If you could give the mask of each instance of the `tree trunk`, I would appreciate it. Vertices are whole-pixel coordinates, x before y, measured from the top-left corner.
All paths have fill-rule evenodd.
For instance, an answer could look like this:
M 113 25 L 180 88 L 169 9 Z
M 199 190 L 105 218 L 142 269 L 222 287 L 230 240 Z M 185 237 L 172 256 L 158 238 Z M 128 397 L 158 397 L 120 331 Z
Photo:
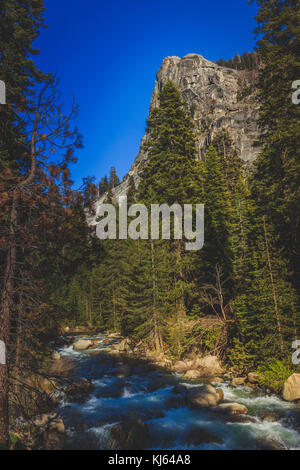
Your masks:
M 178 273 L 177 280 L 182 282 L 182 283 L 186 280 L 185 279 L 184 273 L 182 269 L 182 247 L 183 243 L 182 240 L 175 240 L 174 245 L 175 243 L 175 262 L 178 267 Z M 177 311 L 178 320 L 180 321 L 181 319 L 186 317 L 185 295 L 185 290 L 183 286 L 182 284 L 181 289 L 181 294 L 178 300 L 177 304 L 177 308 L 178 312 Z
M 16 267 L 16 245 L 15 232 L 17 221 L 17 194 L 15 190 L 12 199 L 12 204 L 10 217 L 9 236 L 9 240 L 7 254 L 3 288 L 1 302 L 0 340 L 4 343 L 6 351 L 5 364 L 0 364 L 0 443 L 5 446 L 9 446 L 9 403 L 8 399 L 9 395 L 9 368 L 8 349 L 10 328 L 11 310 L 13 304 L 14 286 L 14 282 Z
M 153 314 L 154 336 L 154 342 L 155 350 L 157 351 L 161 351 L 162 349 L 162 340 L 159 323 L 159 315 L 157 301 L 157 283 L 155 265 L 154 248 L 154 244 L 152 239 L 151 242 L 151 251 L 152 273 L 152 280 L 153 302 Z

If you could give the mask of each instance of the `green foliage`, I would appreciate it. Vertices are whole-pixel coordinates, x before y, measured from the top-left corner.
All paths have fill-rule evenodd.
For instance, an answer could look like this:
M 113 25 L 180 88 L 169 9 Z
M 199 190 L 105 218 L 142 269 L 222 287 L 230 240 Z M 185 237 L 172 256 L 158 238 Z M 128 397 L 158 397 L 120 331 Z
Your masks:
M 264 65 L 260 70 L 259 79 L 259 98 L 261 106 L 260 122 L 265 134 L 265 141 L 263 150 L 255 163 L 256 170 L 253 176 L 252 185 L 258 212 L 267 215 L 278 236 L 278 245 L 289 263 L 294 275 L 292 280 L 298 291 L 300 287 L 300 241 L 299 234 L 300 212 L 300 149 L 299 145 L 300 137 L 300 106 L 294 105 L 291 98 L 292 92 L 292 83 L 300 74 L 300 33 L 299 2 L 295 0 L 258 0 L 259 9 L 256 19 L 258 23 L 257 32 L 260 38 L 258 42 L 258 54 Z
M 190 203 L 193 197 L 193 175 L 195 166 L 196 150 L 193 122 L 184 108 L 180 93 L 172 82 L 168 81 L 164 86 L 159 96 L 159 107 L 152 110 L 147 122 L 147 131 L 148 138 L 143 148 L 148 152 L 148 159 L 142 175 L 137 199 L 145 201 L 149 200 L 153 203 L 163 202 L 169 204 L 176 202 L 181 203 Z
M 291 366 L 290 361 L 288 360 L 281 360 L 277 359 L 260 366 L 258 370 L 258 373 L 260 377 L 260 384 L 274 392 L 277 393 L 281 392 L 284 382 L 295 372 L 295 368 Z
M 246 52 L 241 55 L 236 54 L 234 58 L 225 60 L 223 59 L 218 60 L 216 63 L 221 66 L 230 68 L 238 70 L 253 70 L 257 68 L 258 64 L 258 60 L 257 53 L 255 52 L 250 52 L 250 53 L 246 51 Z
M 235 337 L 228 353 L 228 358 L 231 365 L 232 369 L 236 374 L 240 374 L 245 373 L 252 369 L 254 362 L 255 356 L 251 355 L 247 352 L 246 348 L 242 341 Z
M 232 211 L 229 194 L 223 169 L 221 160 L 214 147 L 210 146 L 206 153 L 204 163 L 200 171 L 200 176 L 201 188 L 203 192 L 203 200 L 205 207 L 205 243 L 198 259 L 199 264 L 197 268 L 203 272 L 199 282 L 203 283 L 207 282 L 214 283 L 215 269 L 217 265 L 221 266 L 225 279 L 228 279 L 228 290 L 230 295 L 233 287 L 232 282 L 233 259 L 231 235 L 233 227 Z
M 109 186 L 112 188 L 116 187 L 119 183 L 120 182 L 118 177 L 117 174 L 115 166 L 111 167 L 109 179 Z

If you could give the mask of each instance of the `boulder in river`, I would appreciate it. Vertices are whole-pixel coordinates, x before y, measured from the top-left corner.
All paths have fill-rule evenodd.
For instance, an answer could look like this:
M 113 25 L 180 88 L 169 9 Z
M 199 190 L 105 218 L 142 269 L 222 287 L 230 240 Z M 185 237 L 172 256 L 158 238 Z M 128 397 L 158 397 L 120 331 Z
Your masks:
M 124 338 L 123 340 L 113 346 L 112 349 L 117 351 L 120 352 L 131 352 L 132 348 L 132 343 L 130 339 L 128 338 Z
M 148 448 L 149 438 L 149 432 L 147 424 L 139 418 L 129 418 L 119 423 L 115 424 L 112 428 L 110 432 L 109 447 L 112 450 L 116 449 L 119 450 L 142 450 Z
M 202 444 L 209 443 L 216 443 L 220 444 L 222 443 L 222 439 L 221 439 L 217 436 L 206 430 L 201 428 L 196 428 L 191 430 L 188 434 L 187 439 L 187 443 L 190 445 L 198 446 Z
M 249 372 L 247 378 L 249 383 L 254 384 L 255 384 L 259 383 L 260 379 L 260 378 L 259 374 L 258 374 L 254 372 Z
M 112 332 L 114 333 L 109 333 L 107 336 L 107 338 L 113 339 L 116 338 L 121 338 L 121 333 L 117 332 Z
M 287 448 L 283 443 L 271 438 L 266 438 L 262 440 L 261 439 L 258 443 L 258 446 L 260 450 L 287 450 Z
M 284 400 L 288 401 L 292 401 L 300 399 L 300 374 L 296 373 L 294 373 L 287 379 L 283 386 L 282 395 Z
M 186 361 L 180 360 L 175 363 L 172 368 L 174 371 L 175 372 L 181 373 L 185 373 L 192 368 L 193 362 L 194 361 Z
M 81 339 L 77 341 L 73 344 L 73 349 L 78 351 L 82 350 L 86 350 L 93 346 L 93 342 L 90 340 L 85 339 Z
M 225 372 L 217 356 L 209 355 L 203 358 L 197 359 L 196 364 L 197 364 L 197 368 L 201 370 L 202 374 L 202 377 L 208 377 L 221 375 Z
M 187 387 L 183 384 L 179 383 L 177 384 L 172 388 L 171 392 L 174 394 L 186 394 L 187 390 Z
M 180 373 L 184 373 L 187 378 L 211 377 L 221 375 L 225 372 L 217 356 L 208 355 L 202 358 L 197 358 L 193 360 L 178 361 L 173 365 L 172 369 L 176 372 Z
M 94 389 L 94 385 L 89 379 L 83 378 L 73 383 L 66 388 L 65 392 L 67 396 L 68 399 L 75 402 L 82 403 L 87 399 L 90 394 Z
M 245 383 L 247 379 L 247 377 L 237 377 L 232 379 L 231 384 L 233 386 L 238 386 L 245 385 Z
M 193 369 L 189 370 L 185 373 L 184 378 L 189 379 L 196 379 L 202 377 L 202 374 L 200 370 L 196 369 Z
M 218 396 L 218 402 L 219 404 L 222 400 L 223 402 L 224 397 L 224 393 L 222 389 L 221 388 L 217 388 L 216 391 L 216 392 Z
M 213 377 L 212 379 L 211 377 L 211 382 L 214 383 L 223 383 L 224 381 L 224 379 L 220 377 Z
M 246 406 L 238 403 L 233 402 L 231 403 L 223 403 L 218 405 L 215 409 L 215 411 L 231 415 L 235 415 L 246 414 L 248 413 L 248 410 Z
M 189 388 L 187 392 L 187 399 L 188 405 L 194 408 L 208 407 L 212 407 L 216 406 L 219 402 L 220 398 L 215 388 L 208 384 L 209 385 L 201 385 L 203 386 Z

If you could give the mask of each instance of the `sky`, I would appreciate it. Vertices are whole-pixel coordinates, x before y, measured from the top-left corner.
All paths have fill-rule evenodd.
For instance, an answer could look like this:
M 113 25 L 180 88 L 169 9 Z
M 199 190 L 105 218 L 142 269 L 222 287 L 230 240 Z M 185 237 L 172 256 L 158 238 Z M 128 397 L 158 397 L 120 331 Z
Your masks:
M 256 6 L 247 4 L 247 0 L 108 0 L 45 0 L 47 29 L 43 29 L 35 44 L 41 51 L 35 59 L 43 71 L 55 73 L 60 80 L 61 99 L 66 106 L 70 104 L 74 95 L 80 111 L 75 123 L 83 137 L 84 148 L 76 152 L 78 162 L 71 168 L 75 187 L 80 186 L 83 177 L 95 176 L 97 181 L 110 171 L 111 166 L 115 166 L 120 179 L 127 173 L 139 150 L 140 142 L 145 130 L 145 124 L 156 74 L 164 58 L 173 55 L 181 57 L 189 53 L 197 53 L 209 60 L 216 60 L 220 58 L 232 58 L 235 54 L 253 50 Z

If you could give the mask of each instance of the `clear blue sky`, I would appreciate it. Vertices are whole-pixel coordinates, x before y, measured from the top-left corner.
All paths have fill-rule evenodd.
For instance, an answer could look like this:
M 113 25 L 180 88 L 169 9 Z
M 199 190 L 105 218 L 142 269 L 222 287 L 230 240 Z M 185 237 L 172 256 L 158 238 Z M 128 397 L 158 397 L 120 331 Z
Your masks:
M 253 34 L 256 6 L 248 5 L 246 0 L 108 0 L 46 0 L 46 22 L 49 27 L 42 32 L 35 44 L 42 50 L 36 60 L 44 71 L 56 73 L 59 78 L 63 103 L 69 103 L 74 93 L 81 110 L 76 124 L 83 135 L 84 148 L 77 153 L 78 163 L 71 168 L 75 184 L 79 185 L 82 177 L 95 175 L 98 181 L 114 164 L 120 177 L 127 173 L 137 153 L 143 135 L 156 73 L 164 57 L 172 55 L 183 56 L 188 53 L 198 53 L 210 60 L 233 57 L 237 53 L 253 50 L 254 44 Z

